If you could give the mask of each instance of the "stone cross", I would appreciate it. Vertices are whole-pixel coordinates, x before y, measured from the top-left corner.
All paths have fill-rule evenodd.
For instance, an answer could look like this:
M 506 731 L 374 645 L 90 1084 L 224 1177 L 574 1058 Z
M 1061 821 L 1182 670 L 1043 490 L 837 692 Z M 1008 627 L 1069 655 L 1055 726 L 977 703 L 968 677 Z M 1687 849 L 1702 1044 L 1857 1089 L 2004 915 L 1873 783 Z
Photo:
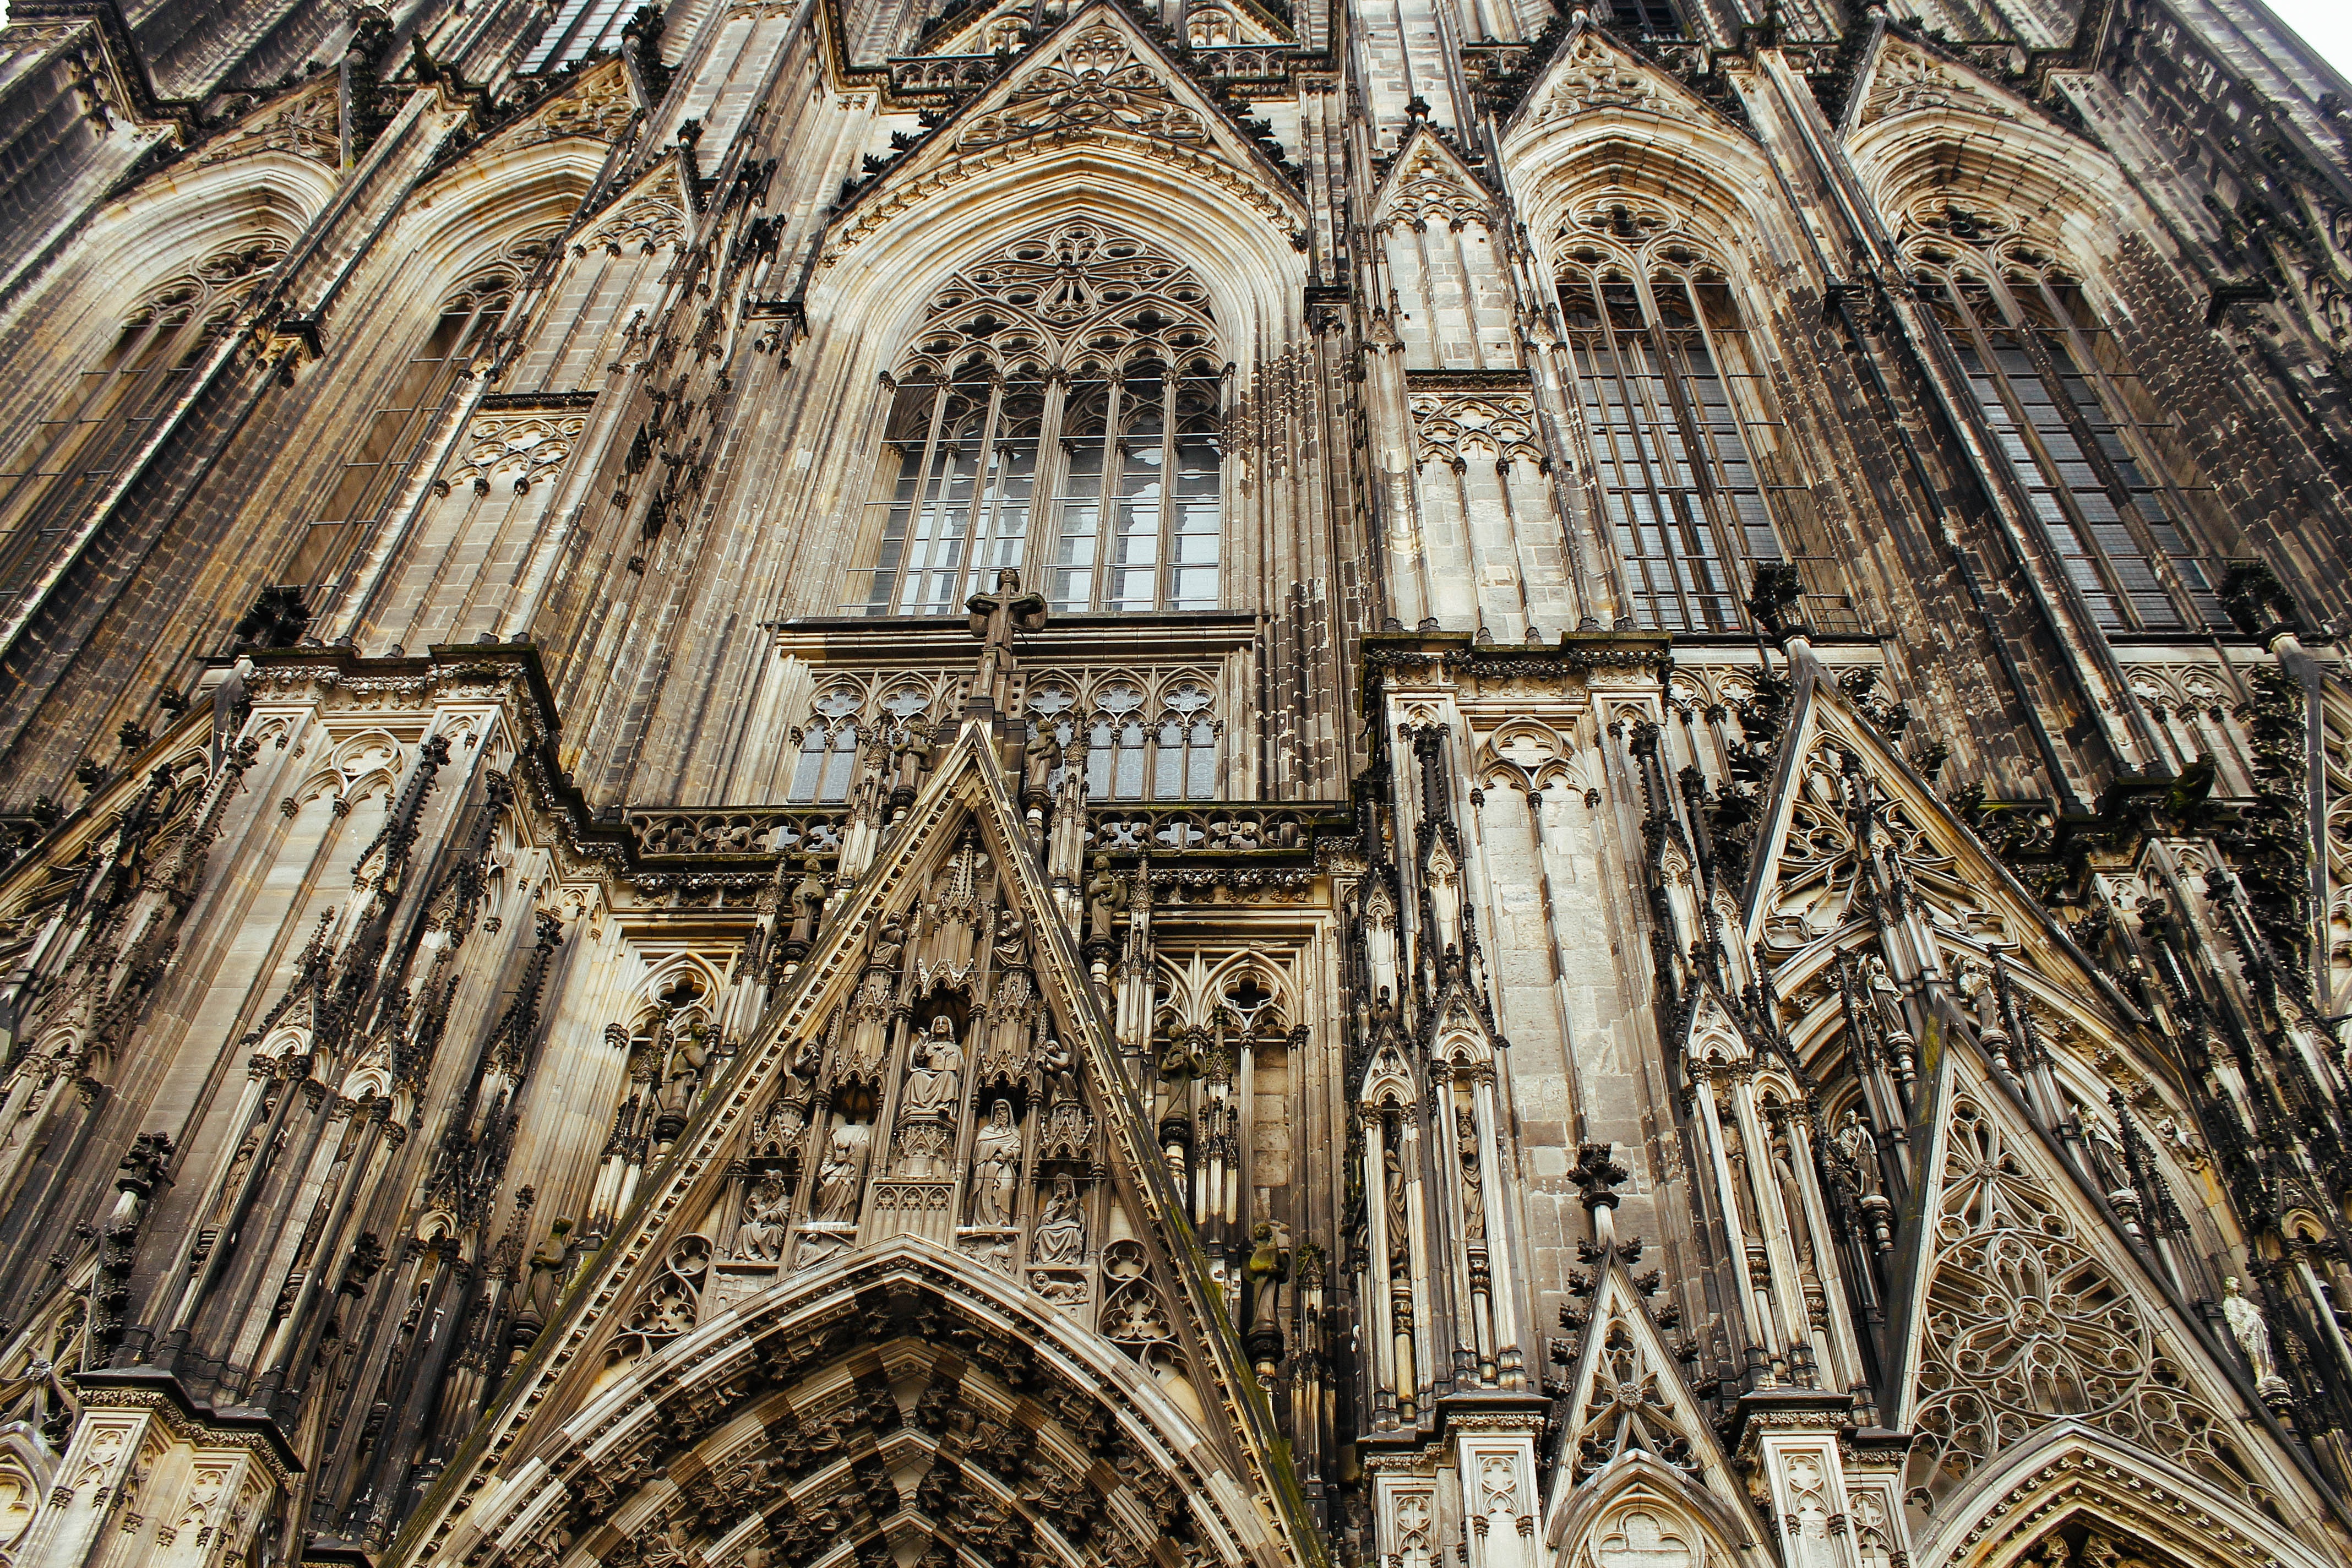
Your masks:
M 1047 620 L 1047 607 L 1042 594 L 1021 592 L 1019 572 L 1006 568 L 998 573 L 995 592 L 974 595 L 968 601 L 971 631 L 983 642 L 981 658 L 966 703 L 966 713 L 996 711 L 1000 694 L 998 689 L 1013 661 L 1011 649 L 1013 634 L 1041 631 Z

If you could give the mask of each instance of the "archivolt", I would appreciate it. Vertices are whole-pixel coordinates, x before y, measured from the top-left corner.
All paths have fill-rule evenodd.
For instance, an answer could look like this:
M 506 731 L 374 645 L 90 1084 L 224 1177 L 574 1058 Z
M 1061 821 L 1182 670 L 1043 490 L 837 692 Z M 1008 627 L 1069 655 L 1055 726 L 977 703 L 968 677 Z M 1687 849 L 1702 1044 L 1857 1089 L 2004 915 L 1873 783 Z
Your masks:
M 1095 1561 L 1171 1563 L 1239 1563 L 1272 1545 L 1263 1523 L 1202 1432 L 1136 1364 L 986 1268 L 921 1241 L 906 1238 L 803 1273 L 673 1342 L 599 1392 L 505 1488 L 481 1499 L 440 1558 L 467 1563 L 677 1563 L 685 1552 L 717 1568 L 749 1561 L 814 1562 L 848 1545 L 859 1562 L 874 1548 L 920 1552 L 924 1564 L 958 1563 L 957 1548 L 987 1560 L 1077 1565 Z

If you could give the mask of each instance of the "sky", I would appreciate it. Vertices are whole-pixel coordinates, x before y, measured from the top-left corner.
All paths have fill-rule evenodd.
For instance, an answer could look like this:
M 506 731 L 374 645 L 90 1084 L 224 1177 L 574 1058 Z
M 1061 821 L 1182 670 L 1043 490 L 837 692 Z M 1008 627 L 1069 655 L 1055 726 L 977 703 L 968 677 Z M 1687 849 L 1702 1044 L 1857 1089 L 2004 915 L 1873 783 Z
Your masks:
M 2352 75 L 2352 4 L 2345 0 L 2267 0 L 2273 10 L 2338 71 Z

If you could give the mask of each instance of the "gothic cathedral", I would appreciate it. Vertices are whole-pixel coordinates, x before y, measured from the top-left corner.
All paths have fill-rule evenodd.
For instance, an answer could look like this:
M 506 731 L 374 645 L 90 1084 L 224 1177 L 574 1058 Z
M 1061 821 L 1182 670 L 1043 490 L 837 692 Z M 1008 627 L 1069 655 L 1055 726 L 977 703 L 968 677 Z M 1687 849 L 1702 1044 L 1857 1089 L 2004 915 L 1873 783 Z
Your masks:
M 0 1568 L 2329 1568 L 2352 1563 L 2352 89 L 2253 0 L 16 0 L 0 32 Z

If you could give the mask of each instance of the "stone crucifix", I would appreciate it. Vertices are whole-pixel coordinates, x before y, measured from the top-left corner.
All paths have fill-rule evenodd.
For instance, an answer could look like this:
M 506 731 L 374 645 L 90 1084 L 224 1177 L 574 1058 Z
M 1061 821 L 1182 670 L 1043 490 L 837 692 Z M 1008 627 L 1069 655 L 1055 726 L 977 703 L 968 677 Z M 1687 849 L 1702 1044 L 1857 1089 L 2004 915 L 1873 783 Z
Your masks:
M 1043 595 L 1022 592 L 1020 574 L 1006 568 L 998 572 L 995 592 L 973 595 L 968 601 L 971 631 L 983 642 L 980 662 L 965 704 L 966 715 L 990 715 L 1001 710 L 1003 695 L 1001 689 L 1013 662 L 1011 645 L 1013 633 L 1032 634 L 1044 628 L 1049 613 Z

